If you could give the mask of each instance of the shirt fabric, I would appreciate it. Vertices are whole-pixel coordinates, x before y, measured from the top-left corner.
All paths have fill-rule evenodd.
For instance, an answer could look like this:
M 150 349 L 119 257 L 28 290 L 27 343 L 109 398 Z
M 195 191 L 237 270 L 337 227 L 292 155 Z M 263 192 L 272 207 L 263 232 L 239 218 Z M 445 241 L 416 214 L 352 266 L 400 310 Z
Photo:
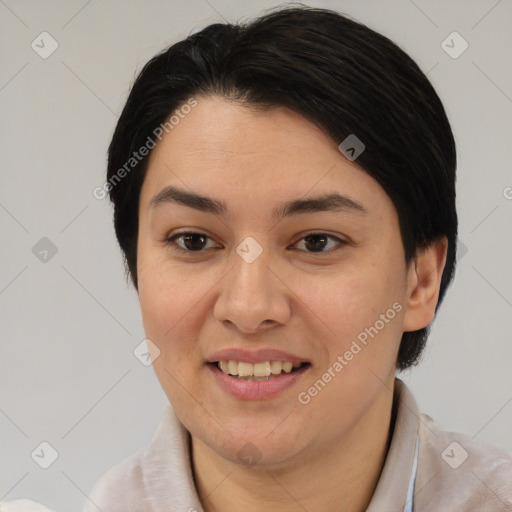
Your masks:
M 389 449 L 378 483 L 366 512 L 512 512 L 512 454 L 474 439 L 467 435 L 444 431 L 436 425 L 430 417 L 419 412 L 415 399 L 403 381 L 397 378 L 395 384 L 396 419 Z M 166 409 L 150 444 L 127 457 L 105 472 L 89 494 L 82 512 L 204 512 L 194 484 L 190 451 L 190 434 L 180 422 L 169 405 Z M 17 512 L 16 508 L 9 508 L 9 503 L 0 504 L 0 512 Z

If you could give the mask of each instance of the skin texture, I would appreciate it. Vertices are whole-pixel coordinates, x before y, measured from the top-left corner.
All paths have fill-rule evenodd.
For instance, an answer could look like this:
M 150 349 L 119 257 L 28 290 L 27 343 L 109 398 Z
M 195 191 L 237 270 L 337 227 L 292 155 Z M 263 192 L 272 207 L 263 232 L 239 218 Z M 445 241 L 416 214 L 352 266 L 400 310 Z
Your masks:
M 206 511 L 243 510 L 287 510 L 363 511 L 370 501 L 386 457 L 396 360 L 402 331 L 421 329 L 433 320 L 446 253 L 446 239 L 417 254 L 417 259 L 406 266 L 396 210 L 380 184 L 339 153 L 336 142 L 300 115 L 282 107 L 261 113 L 218 97 L 197 96 L 198 104 L 152 151 L 139 203 L 138 263 L 138 292 L 146 335 L 161 352 L 152 365 L 173 409 L 192 436 L 193 469 L 199 494 Z M 225 348 L 277 348 L 296 355 L 312 364 L 295 385 L 270 399 L 246 401 L 230 396 L 217 385 L 204 363 L 213 352 Z M 306 212 L 276 221 L 271 218 L 272 209 L 284 201 L 338 192 L 361 204 L 367 211 Z M 306 406 L 298 401 L 298 394 L 307 390 L 347 351 L 358 334 L 376 323 L 396 303 L 402 308 Z M 169 184 L 226 202 L 229 211 L 223 218 L 171 202 L 150 207 L 151 199 Z M 187 230 L 209 236 L 201 251 L 178 252 L 164 239 Z M 254 262 L 246 263 L 235 250 L 248 235 L 254 238 L 264 251 Z M 321 231 L 347 242 L 343 245 L 331 238 L 317 253 L 303 239 L 310 231 Z M 255 465 L 243 465 L 236 454 L 250 441 L 260 457 Z M 186 248 L 183 238 L 173 241 Z

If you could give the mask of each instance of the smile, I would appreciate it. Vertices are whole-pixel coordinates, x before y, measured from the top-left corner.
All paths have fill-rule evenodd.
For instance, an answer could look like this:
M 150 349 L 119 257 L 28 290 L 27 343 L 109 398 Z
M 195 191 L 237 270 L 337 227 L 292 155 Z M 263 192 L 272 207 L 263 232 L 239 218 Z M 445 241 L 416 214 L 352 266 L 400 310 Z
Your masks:
M 267 361 L 254 363 L 230 360 L 228 361 L 221 361 L 217 362 L 217 367 L 225 374 L 235 377 L 240 380 L 251 381 L 264 381 L 276 378 L 284 373 L 288 374 L 308 363 L 297 363 L 277 361 Z
M 265 400 L 281 395 L 287 390 L 291 390 L 295 385 L 311 367 L 311 363 L 307 362 L 302 363 L 298 362 L 293 363 L 289 361 L 262 361 L 254 363 L 232 360 L 223 360 L 205 364 L 216 386 L 236 399 L 247 400 Z

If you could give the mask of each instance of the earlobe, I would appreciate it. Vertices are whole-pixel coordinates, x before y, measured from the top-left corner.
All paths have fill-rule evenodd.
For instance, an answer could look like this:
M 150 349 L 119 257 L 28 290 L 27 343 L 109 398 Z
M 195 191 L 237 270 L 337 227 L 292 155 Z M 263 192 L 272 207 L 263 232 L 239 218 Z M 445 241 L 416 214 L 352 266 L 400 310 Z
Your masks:
M 412 261 L 408 270 L 408 281 L 407 300 L 405 310 L 403 330 L 406 332 L 419 330 L 429 325 L 434 318 L 436 306 L 438 301 L 441 279 L 446 260 L 448 242 L 446 237 L 442 237 L 434 242 L 429 246 L 425 248 L 418 248 L 415 260 Z

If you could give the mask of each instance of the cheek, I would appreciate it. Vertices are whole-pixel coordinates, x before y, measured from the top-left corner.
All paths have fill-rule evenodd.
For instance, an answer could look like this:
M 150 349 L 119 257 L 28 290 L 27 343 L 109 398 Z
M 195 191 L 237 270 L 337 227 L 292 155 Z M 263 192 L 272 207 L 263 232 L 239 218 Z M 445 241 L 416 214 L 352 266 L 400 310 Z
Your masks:
M 223 272 L 213 268 L 208 270 L 181 263 L 173 263 L 156 253 L 152 258 L 146 256 L 146 261 L 151 261 L 151 265 L 144 265 L 144 270 L 139 279 L 139 299 L 145 335 L 160 349 L 160 356 L 153 365 L 158 375 L 166 377 L 162 372 L 164 368 L 172 372 L 180 382 L 195 381 L 197 372 L 203 364 L 205 347 L 198 342 L 202 339 L 208 341 L 218 327 L 210 321 L 213 307 L 212 290 L 222 277 Z
M 145 331 L 148 336 L 154 336 L 157 343 L 164 345 L 175 337 L 175 332 L 180 330 L 186 325 L 188 318 L 194 314 L 194 310 L 198 307 L 202 297 L 206 291 L 200 284 L 186 277 L 183 272 L 174 272 L 161 266 L 156 266 L 151 269 L 147 269 L 139 280 L 139 298 Z
M 355 336 L 366 327 L 372 325 L 396 302 L 402 300 L 402 283 L 396 282 L 396 275 L 388 268 L 380 268 L 376 265 L 368 265 L 363 269 L 347 268 L 325 280 L 309 283 L 304 281 L 304 290 L 303 295 L 310 306 L 328 326 L 335 337 L 346 340 Z M 396 314 L 392 314 L 394 319 Z
M 200 284 L 184 277 L 184 272 L 175 272 L 163 266 L 154 264 L 150 269 L 147 265 L 144 272 L 139 279 L 139 297 L 145 336 L 158 347 L 158 357 L 152 362 L 153 369 L 170 402 L 180 411 L 183 417 L 201 413 L 197 411 L 197 404 L 192 398 L 201 394 L 196 377 L 202 363 L 202 358 L 198 352 L 197 335 L 193 332 L 200 323 L 199 303 L 201 298 L 206 292 Z
M 347 268 L 328 283 L 318 286 L 313 295 L 314 304 L 310 308 L 317 312 L 329 329 L 328 335 L 323 341 L 328 353 L 327 369 L 337 361 L 343 366 L 342 370 L 335 373 L 339 376 L 332 388 L 344 387 L 357 394 L 361 384 L 371 377 L 371 372 L 384 377 L 393 369 L 402 333 L 402 323 L 404 308 L 405 270 L 400 265 L 400 257 L 387 259 L 375 258 L 366 262 L 360 261 L 360 267 Z
M 330 329 L 321 331 L 329 333 L 320 341 L 327 353 L 309 382 L 302 391 L 311 398 L 311 410 L 332 420 L 332 425 L 339 426 L 339 422 L 354 421 L 376 397 L 394 369 L 398 349 L 401 337 L 401 323 L 404 309 L 402 304 L 404 283 L 401 276 L 402 267 L 391 258 L 384 260 L 378 258 L 347 267 L 328 280 L 304 282 L 303 294 L 309 288 L 312 292 L 308 305 Z M 347 410 L 353 411 L 353 417 L 345 417 Z M 337 427 L 333 427 L 333 436 Z M 333 408 L 333 402 L 338 406 Z
M 164 342 L 166 337 L 171 336 L 173 329 L 184 316 L 199 301 L 202 289 L 197 282 L 192 282 L 189 270 L 179 265 L 172 263 L 166 250 L 156 245 L 145 232 L 139 232 L 137 267 L 138 277 L 138 294 L 144 326 L 148 337 L 152 334 L 158 342 Z

